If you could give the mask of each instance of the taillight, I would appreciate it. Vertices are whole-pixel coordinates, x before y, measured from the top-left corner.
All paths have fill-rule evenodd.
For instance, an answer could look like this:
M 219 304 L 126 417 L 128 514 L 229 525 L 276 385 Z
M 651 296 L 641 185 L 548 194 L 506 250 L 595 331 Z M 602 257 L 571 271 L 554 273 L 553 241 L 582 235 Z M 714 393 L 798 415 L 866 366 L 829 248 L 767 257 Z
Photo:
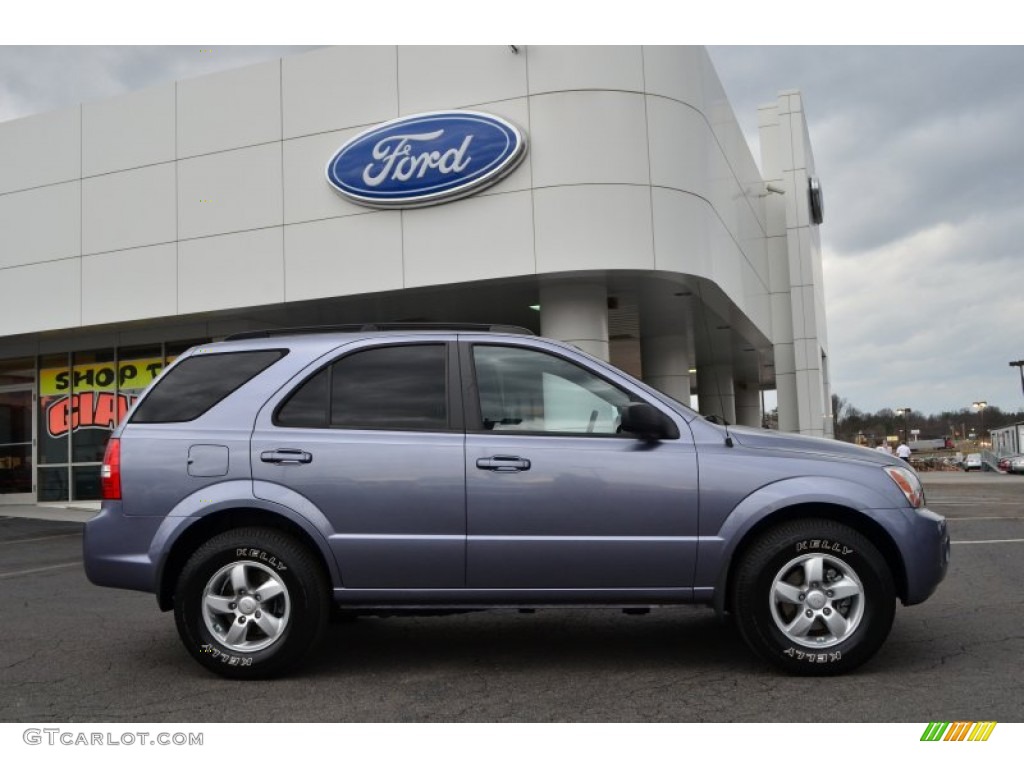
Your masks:
M 110 438 L 107 444 L 100 472 L 101 496 L 102 500 L 121 500 L 120 442 L 119 438 Z

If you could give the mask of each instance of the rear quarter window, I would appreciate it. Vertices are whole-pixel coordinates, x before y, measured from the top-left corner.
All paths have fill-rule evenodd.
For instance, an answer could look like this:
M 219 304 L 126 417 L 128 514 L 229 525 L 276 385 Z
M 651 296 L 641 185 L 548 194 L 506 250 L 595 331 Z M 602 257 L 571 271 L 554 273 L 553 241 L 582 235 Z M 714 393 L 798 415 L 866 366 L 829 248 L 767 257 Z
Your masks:
M 193 355 L 165 373 L 139 406 L 131 418 L 131 423 L 162 423 L 191 421 L 199 417 L 244 384 L 265 370 L 285 355 L 287 350 L 261 350 Z

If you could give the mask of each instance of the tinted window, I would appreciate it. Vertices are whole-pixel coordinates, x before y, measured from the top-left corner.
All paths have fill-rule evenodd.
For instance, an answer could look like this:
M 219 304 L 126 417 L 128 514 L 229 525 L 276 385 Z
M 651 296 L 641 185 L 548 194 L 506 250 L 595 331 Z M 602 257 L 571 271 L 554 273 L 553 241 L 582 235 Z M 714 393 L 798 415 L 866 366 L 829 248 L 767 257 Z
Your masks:
M 626 393 L 578 365 L 549 354 L 532 350 L 497 346 L 475 346 L 474 359 L 483 426 L 485 430 L 597 434 L 610 435 L 617 434 L 620 417 L 619 408 L 631 401 Z
M 141 404 L 131 420 L 140 423 L 183 422 L 197 418 L 241 386 L 285 355 L 283 350 L 259 351 L 193 355 L 167 372 Z
M 446 349 L 443 344 L 376 347 L 348 355 L 309 379 L 292 394 L 278 412 L 276 422 L 280 426 L 423 430 L 447 429 L 448 425 L 446 381 Z
M 329 424 L 329 386 L 331 370 L 328 366 L 301 385 L 287 400 L 278 412 L 276 422 L 279 426 L 312 428 L 325 427 Z

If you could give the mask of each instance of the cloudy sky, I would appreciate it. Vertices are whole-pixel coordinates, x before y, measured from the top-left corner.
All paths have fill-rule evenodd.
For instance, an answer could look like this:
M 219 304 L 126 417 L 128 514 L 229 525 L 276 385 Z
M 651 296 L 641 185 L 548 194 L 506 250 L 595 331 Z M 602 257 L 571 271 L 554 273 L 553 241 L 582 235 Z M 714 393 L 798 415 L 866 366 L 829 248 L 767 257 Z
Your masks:
M 797 87 L 803 92 L 818 174 L 825 190 L 826 218 L 822 230 L 833 390 L 863 410 L 904 407 L 927 413 L 961 409 L 980 399 L 1009 411 L 1024 407 L 1020 379 L 1007 362 L 1024 358 L 1024 140 L 1024 90 L 1019 83 L 1024 66 L 1024 47 L 880 47 L 710 46 L 711 57 L 757 159 L 756 107 L 774 99 L 777 91 Z M 303 50 L 302 46 L 50 47 L 0 45 L 0 121 L 115 95 L 153 84 L 243 65 Z

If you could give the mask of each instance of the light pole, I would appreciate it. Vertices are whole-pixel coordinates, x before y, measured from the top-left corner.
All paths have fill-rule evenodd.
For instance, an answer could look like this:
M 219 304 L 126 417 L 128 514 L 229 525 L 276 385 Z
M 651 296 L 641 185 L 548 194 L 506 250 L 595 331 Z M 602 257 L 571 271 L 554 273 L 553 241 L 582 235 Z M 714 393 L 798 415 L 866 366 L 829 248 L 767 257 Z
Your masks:
M 981 443 L 984 437 L 985 430 L 984 425 L 984 411 L 987 406 L 987 401 L 977 401 L 973 403 L 972 402 L 972 406 L 979 409 L 981 414 L 981 426 L 979 438 L 979 443 Z
M 896 411 L 897 415 L 903 416 L 905 421 L 904 434 L 904 440 L 903 442 L 909 445 L 910 438 L 909 437 L 909 415 L 911 411 L 910 407 L 897 408 Z
M 1019 370 L 1021 380 L 1022 394 L 1024 394 L 1024 360 L 1018 360 L 1009 362 L 1009 367 L 1017 367 Z

